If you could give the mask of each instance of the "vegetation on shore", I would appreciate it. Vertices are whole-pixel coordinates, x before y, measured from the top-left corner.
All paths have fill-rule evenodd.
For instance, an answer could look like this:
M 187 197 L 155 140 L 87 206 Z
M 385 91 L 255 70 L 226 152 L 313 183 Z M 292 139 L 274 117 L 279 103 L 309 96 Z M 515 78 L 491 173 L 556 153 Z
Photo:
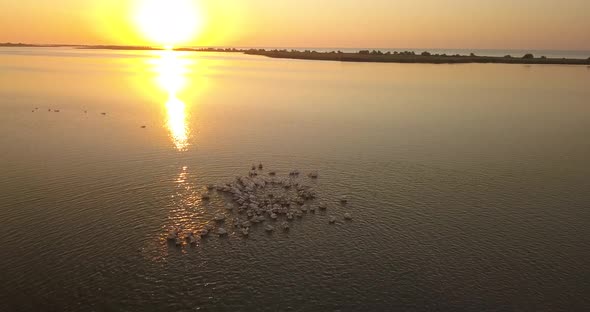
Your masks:
M 528 53 L 520 57 L 508 55 L 502 57 L 480 56 L 473 54 L 467 55 L 453 54 L 455 55 L 439 54 L 435 54 L 425 51 L 419 54 L 412 51 L 392 52 L 389 51 L 383 52 L 379 50 L 364 50 L 354 53 L 338 51 L 322 52 L 307 50 L 302 51 L 296 50 L 288 50 L 284 49 L 280 50 L 221 48 L 181 48 L 176 50 L 182 51 L 238 53 L 243 53 L 251 55 L 257 55 L 275 58 L 311 60 L 336 61 L 347 62 L 370 62 L 393 63 L 421 63 L 442 64 L 465 63 L 493 63 L 516 64 L 551 64 L 574 65 L 590 65 L 590 58 L 584 59 L 548 58 L 544 56 L 536 57 L 532 54 Z
M 9 42 L 3 43 L 0 42 L 0 47 L 76 47 L 77 45 L 57 44 L 35 44 L 17 43 L 13 43 Z
M 176 48 L 174 51 L 204 52 L 243 53 L 250 55 L 257 55 L 275 58 L 351 62 L 407 63 L 453 64 L 466 63 L 492 63 L 515 64 L 549 64 L 572 65 L 590 65 L 590 57 L 586 59 L 548 58 L 544 56 L 536 57 L 532 54 L 528 53 L 522 56 L 515 56 L 507 55 L 503 57 L 479 56 L 472 53 L 468 55 L 453 54 L 455 55 L 436 54 L 426 51 L 418 54 L 413 51 L 395 51 L 363 50 L 356 52 L 345 52 L 339 51 L 321 52 L 309 50 L 300 51 L 296 50 L 276 49 L 272 50 L 258 49 L 214 48 Z M 0 47 L 73 47 L 81 49 L 137 50 L 162 50 L 164 49 L 146 46 L 89 45 L 37 45 L 18 43 L 0 43 Z
M 482 56 L 478 56 L 473 53 L 469 55 L 464 55 L 456 54 L 452 55 L 442 54 L 433 54 L 427 51 L 417 54 L 413 51 L 393 52 L 384 52 L 377 50 L 362 50 L 356 53 L 346 53 L 341 51 L 321 52 L 306 50 L 307 51 L 287 50 L 275 50 L 251 49 L 244 52 L 247 54 L 265 56 L 275 58 L 314 60 L 352 62 L 370 62 L 393 63 L 419 63 L 442 64 L 471 63 L 492 63 L 515 64 L 552 64 L 575 65 L 590 65 L 590 58 L 584 59 L 548 58 L 544 56 L 536 57 L 532 54 L 528 53 L 521 57 L 513 57 L 509 55 L 502 57 Z

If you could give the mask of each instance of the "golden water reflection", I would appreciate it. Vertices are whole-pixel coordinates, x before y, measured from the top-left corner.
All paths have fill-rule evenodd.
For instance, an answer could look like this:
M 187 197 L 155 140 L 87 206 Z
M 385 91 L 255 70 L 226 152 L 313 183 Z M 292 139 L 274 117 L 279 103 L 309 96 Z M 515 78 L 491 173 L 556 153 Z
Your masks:
M 180 93 L 186 88 L 188 71 L 190 63 L 189 59 L 183 58 L 183 53 L 169 50 L 159 52 L 158 58 L 154 61 L 155 69 L 157 74 L 156 81 L 158 86 L 166 92 L 167 96 L 167 100 L 165 105 L 167 117 L 166 124 L 172 141 L 178 151 L 187 151 L 190 145 L 191 130 L 188 123 L 187 108 L 186 104 L 180 97 Z

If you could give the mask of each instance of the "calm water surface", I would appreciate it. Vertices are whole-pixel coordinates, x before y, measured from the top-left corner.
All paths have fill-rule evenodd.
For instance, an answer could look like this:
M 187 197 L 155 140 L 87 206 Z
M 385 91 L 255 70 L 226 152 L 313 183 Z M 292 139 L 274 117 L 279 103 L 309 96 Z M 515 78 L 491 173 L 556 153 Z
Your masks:
M 590 304 L 590 165 L 590 68 L 582 66 L 367 64 L 282 60 L 236 54 L 1 48 L 0 59 L 0 311 L 100 311 L 285 310 L 302 311 L 431 310 L 498 311 L 581 310 Z M 257 227 L 246 240 L 233 232 L 226 238 L 211 237 L 192 247 L 177 248 L 166 243 L 167 230 L 172 226 L 199 229 L 224 207 L 224 199 L 216 194 L 209 203 L 198 197 L 207 184 L 230 181 L 260 161 L 284 176 L 294 167 L 304 172 L 318 169 L 321 178 L 314 182 L 303 176 L 299 179 L 315 187 L 322 199 L 332 203 L 327 211 L 293 223 L 290 233 L 267 234 Z M 342 194 L 351 198 L 347 208 L 335 203 Z M 352 223 L 341 220 L 346 210 L 355 214 Z M 336 225 L 328 226 L 328 214 L 341 218 Z

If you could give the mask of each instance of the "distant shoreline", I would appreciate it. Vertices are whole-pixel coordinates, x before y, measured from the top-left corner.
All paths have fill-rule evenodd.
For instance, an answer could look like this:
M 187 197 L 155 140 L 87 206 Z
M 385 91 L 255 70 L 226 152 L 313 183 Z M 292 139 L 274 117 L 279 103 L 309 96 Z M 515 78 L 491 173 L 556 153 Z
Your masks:
M 370 51 L 366 50 L 356 53 L 334 52 L 298 51 L 294 50 L 290 51 L 282 50 L 246 50 L 244 54 L 264 56 L 274 58 L 291 59 L 354 62 L 389 63 L 412 63 L 435 64 L 454 64 L 477 63 L 516 64 L 543 64 L 566 65 L 590 65 L 590 58 L 586 59 L 548 58 L 543 56 L 537 57 L 531 54 L 526 54 L 522 56 L 515 56 L 507 55 L 503 57 L 482 56 L 478 56 L 472 53 L 471 55 L 459 55 L 433 54 L 426 51 L 420 54 L 408 51 L 391 53 L 391 52 L 384 53 L 377 50 Z
M 520 56 L 507 55 L 503 57 L 491 56 L 465 55 L 456 54 L 452 55 L 442 54 L 434 54 L 426 51 L 419 54 L 410 51 L 394 52 L 384 52 L 377 50 L 362 50 L 357 53 L 336 51 L 327 52 L 290 50 L 241 49 L 229 48 L 176 48 L 175 51 L 204 52 L 243 53 L 249 55 L 265 56 L 272 58 L 306 60 L 350 62 L 383 63 L 411 63 L 434 64 L 455 64 L 478 63 L 515 64 L 581 65 L 590 65 L 590 57 L 586 59 L 560 58 L 550 58 L 528 54 Z M 161 51 L 165 49 L 146 46 L 91 45 L 41 45 L 17 43 L 0 43 L 0 47 L 69 47 L 80 49 L 118 50 L 139 51 Z

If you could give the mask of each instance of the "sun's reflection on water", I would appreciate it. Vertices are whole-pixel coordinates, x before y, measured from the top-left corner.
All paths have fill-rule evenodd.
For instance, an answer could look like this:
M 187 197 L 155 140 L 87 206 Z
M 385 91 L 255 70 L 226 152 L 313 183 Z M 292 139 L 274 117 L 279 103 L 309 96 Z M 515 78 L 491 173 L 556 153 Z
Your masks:
M 155 70 L 157 74 L 156 80 L 158 85 L 167 93 L 167 100 L 165 105 L 167 117 L 166 124 L 171 140 L 178 151 L 187 151 L 190 145 L 191 130 L 188 123 L 187 108 L 185 103 L 180 97 L 181 91 L 186 88 L 187 82 L 188 66 L 190 65 L 190 61 L 182 57 L 183 55 L 179 52 L 166 50 L 159 52 L 159 57 L 155 62 Z

